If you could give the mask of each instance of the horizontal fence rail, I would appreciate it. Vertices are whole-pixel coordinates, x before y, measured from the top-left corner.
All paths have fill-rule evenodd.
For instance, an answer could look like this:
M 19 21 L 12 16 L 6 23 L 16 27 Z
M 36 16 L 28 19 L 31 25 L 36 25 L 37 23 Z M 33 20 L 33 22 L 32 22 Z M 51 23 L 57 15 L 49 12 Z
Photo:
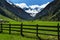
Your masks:
M 39 24 L 33 25 L 27 25 L 22 23 L 20 24 L 0 24 L 0 33 L 4 32 L 2 31 L 4 30 L 8 30 L 10 35 L 11 33 L 11 31 L 13 31 L 20 32 L 22 36 L 24 36 L 23 32 L 27 33 L 31 33 L 36 34 L 37 37 L 39 37 L 39 34 L 45 35 L 58 36 L 58 40 L 60 40 L 60 37 L 59 39 L 60 36 L 59 34 L 60 30 L 59 29 L 60 27 L 58 22 L 57 26 L 53 26 L 43 25 L 37 25 Z M 48 34 L 39 32 L 39 30 L 42 31 L 46 31 L 53 32 L 57 32 L 58 34 L 57 35 L 53 34 L 50 34 L 46 33 Z M 40 27 L 45 27 L 52 28 L 56 28 L 58 30 L 54 30 L 44 29 L 40 29 Z M 23 31 L 26 30 L 35 30 L 37 32 L 35 32 Z M 34 27 L 32 28 L 24 28 L 24 26 L 30 27 Z M 20 29 L 18 30 L 12 30 L 13 29 L 11 28 Z M 15 26 L 20 26 L 18 27 L 13 27 Z M 7 28 L 9 29 L 6 29 Z

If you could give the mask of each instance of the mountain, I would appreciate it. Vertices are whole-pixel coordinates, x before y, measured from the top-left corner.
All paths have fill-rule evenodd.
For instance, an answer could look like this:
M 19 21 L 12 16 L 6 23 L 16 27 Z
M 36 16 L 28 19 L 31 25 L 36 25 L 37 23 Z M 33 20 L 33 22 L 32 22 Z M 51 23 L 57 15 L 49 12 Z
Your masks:
M 1 13 L 0 14 L 4 15 L 4 16 L 9 16 L 9 18 L 14 19 L 14 17 L 13 18 L 11 18 L 13 15 L 11 15 L 9 16 L 9 12 L 12 12 L 12 13 L 10 13 L 10 14 L 13 14 L 19 18 L 21 19 L 26 19 L 26 20 L 34 19 L 30 16 L 31 15 L 25 12 L 24 10 L 21 9 L 21 8 L 17 7 L 15 5 L 12 4 L 12 5 L 8 3 L 7 1 L 4 0 L 0 0 L 1 2 L 0 2 L 2 5 L 0 7 L 5 12 L 4 14 Z M 9 11 L 7 14 L 6 10 Z M 6 9 L 4 10 L 4 9 Z M 5 15 L 4 15 L 5 14 Z
M 30 5 L 40 5 L 48 3 L 46 2 L 51 2 L 55 0 L 7 0 L 7 1 L 12 3 L 16 3 L 20 4 L 21 3 L 25 3 L 29 6 Z
M 7 2 L 4 0 L 0 0 L 0 14 L 7 17 L 12 19 L 17 18 L 21 19 L 19 18 L 26 20 L 24 19 L 28 20 L 27 19 L 29 20 L 34 19 L 47 20 L 60 21 L 60 0 L 56 0 L 47 5 L 42 11 L 37 14 L 36 15 L 35 17 L 31 17 L 29 13 L 25 12 L 24 10 L 17 6 L 16 7 L 13 3 L 12 5 Z M 31 8 L 27 8 L 26 10 L 30 9 L 33 10 Z M 36 10 L 38 9 L 37 7 Z M 35 10 L 35 9 L 34 8 L 34 10 Z M 13 15 L 12 16 L 12 14 L 13 14 Z
M 40 17 L 41 16 L 40 18 L 40 19 L 45 20 L 51 20 L 56 21 L 60 21 L 60 15 L 59 17 L 60 13 L 60 0 L 55 0 L 52 2 L 44 8 L 41 12 L 36 15 L 36 18 L 39 19 L 39 15 Z M 41 15 L 39 14 L 42 14 L 42 17 Z
M 35 17 L 37 13 L 41 12 L 49 3 L 48 1 L 48 3 L 41 5 L 29 5 L 28 7 L 26 3 L 14 4 L 15 5 L 23 9 L 24 10 L 26 10 L 24 11 L 30 14 L 30 16 Z

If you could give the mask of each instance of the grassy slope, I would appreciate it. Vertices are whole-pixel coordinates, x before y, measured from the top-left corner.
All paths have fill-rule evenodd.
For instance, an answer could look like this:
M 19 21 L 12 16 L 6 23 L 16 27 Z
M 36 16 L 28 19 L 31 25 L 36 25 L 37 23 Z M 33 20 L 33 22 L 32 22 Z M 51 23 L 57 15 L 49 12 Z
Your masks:
M 4 34 L 0 34 L 0 40 L 34 40 L 34 39 L 23 37 L 19 35 L 18 37 L 18 35 L 14 35 Z
M 19 33 L 15 35 L 12 35 L 13 34 L 9 35 L 9 34 L 0 34 L 1 37 L 0 37 L 0 40 L 8 40 L 9 39 L 9 40 L 26 40 L 29 39 L 29 40 L 37 40 L 33 38 L 26 38 L 26 37 L 22 37 L 22 36 L 21 37 Z M 23 22 L 23 24 L 33 24 L 36 25 L 36 24 L 39 24 L 39 25 L 50 25 L 50 26 L 53 25 L 54 26 L 55 25 L 56 27 L 57 23 L 60 23 L 60 22 L 38 21 L 36 20 L 32 22 L 32 21 L 22 21 Z M 11 21 L 9 23 L 11 23 L 11 24 L 20 24 L 21 22 L 19 22 L 10 19 L 1 15 L 0 16 L 0 18 L 8 21 Z M 55 36 L 53 37 L 53 36 L 39 35 L 41 38 L 46 39 L 51 37 L 51 38 L 57 38 L 57 37 L 55 37 Z M 56 32 L 49 32 L 49 31 L 39 31 L 39 32 L 48 33 L 48 34 L 58 34 Z M 47 27 L 45 28 L 45 27 L 40 27 L 40 29 L 49 29 L 49 30 L 56 30 L 56 28 L 47 28 Z M 35 36 L 35 34 L 31 34 L 31 33 L 24 33 L 24 35 L 31 36 L 32 37 L 32 36 Z M 24 30 L 24 31 L 36 32 L 35 30 Z M 24 28 L 33 28 L 33 27 L 26 27 L 25 25 Z M 16 30 L 16 29 L 12 29 L 12 30 Z M 14 32 L 15 34 L 16 32 Z M 18 27 L 18 26 L 17 26 Z M 19 34 L 19 35 L 18 35 Z
M 19 24 L 23 22 L 23 24 L 35 24 L 44 25 L 48 25 L 52 26 L 50 25 L 56 26 L 58 24 L 56 23 L 60 23 L 60 22 L 54 22 L 44 21 L 38 21 L 38 20 L 31 22 L 33 21 L 24 21 L 18 22 L 10 19 L 1 15 L 0 14 L 0 19 L 3 19 L 9 21 L 10 24 Z M 0 40 L 35 40 L 37 39 L 23 37 L 17 34 L 18 35 L 14 35 L 10 34 L 12 35 L 6 34 L 0 34 Z M 57 38 L 49 35 L 48 36 L 44 35 L 39 35 L 40 37 L 44 39 L 51 38 Z M 51 34 L 58 34 L 56 32 L 52 32 L 46 31 L 48 32 L 44 31 L 38 31 L 41 32 Z M 46 29 L 53 30 L 51 29 L 55 30 L 57 29 L 51 28 L 46 28 L 48 27 L 44 28 L 46 27 L 40 27 L 40 29 Z M 36 36 L 33 34 L 23 33 L 28 36 Z M 23 31 L 27 31 L 36 32 L 34 30 L 25 30 Z M 28 28 L 29 27 L 24 26 L 26 27 L 24 28 Z M 29 29 L 30 28 L 31 28 L 30 26 Z M 14 33 L 16 33 L 15 31 Z M 33 28 L 34 27 L 32 27 L 32 28 Z
M 49 26 L 53 25 L 54 26 L 55 25 L 56 27 L 58 23 L 60 23 L 60 22 L 53 22 L 51 21 L 52 22 L 46 21 L 40 21 L 36 20 L 32 22 L 33 21 L 26 21 L 18 22 L 10 19 L 1 15 L 0 14 L 0 19 L 3 19 L 9 21 L 9 23 L 14 24 L 21 24 L 19 23 L 28 24 L 32 24 L 37 25 L 35 24 L 44 25 L 51 25 Z M 27 40 L 27 39 L 31 40 L 35 40 L 37 39 L 23 37 L 18 35 L 14 35 L 4 34 L 0 34 L 1 38 L 0 36 L 0 40 L 9 40 L 7 39 L 12 40 Z M 53 32 L 45 31 L 38 31 L 42 33 L 43 32 L 44 33 L 53 34 L 57 34 L 57 32 Z M 48 37 L 57 38 L 57 37 L 48 36 L 44 35 L 38 35 L 42 38 L 45 39 L 46 38 L 47 40 L 47 37 L 50 38 Z M 52 30 L 56 30 L 56 28 L 49 28 L 45 27 L 47 28 L 43 27 L 40 27 L 40 29 L 47 29 Z M 23 34 L 30 36 L 35 36 L 35 34 L 25 33 Z M 33 30 L 23 30 L 25 31 L 36 32 L 35 30 L 31 31 Z M 28 27 L 24 26 L 24 28 L 34 28 L 32 27 Z M 12 30 L 14 30 L 13 28 Z M 18 27 L 18 26 L 17 25 L 17 27 Z M 16 29 L 15 28 L 15 30 L 16 30 Z M 19 33 L 18 32 L 18 34 L 19 34 Z
M 30 40 L 34 40 L 32 39 L 23 37 L 18 35 L 14 35 L 4 34 L 0 34 L 0 40 L 25 40 L 29 39 Z M 19 22 L 17 22 L 8 18 L 4 16 L 0 15 L 0 19 L 4 19 L 3 20 L 9 21 L 9 23 L 15 24 L 13 23 L 17 24 L 15 23 L 19 24 Z
M 15 15 L 14 13 L 7 9 L 2 7 L 0 7 L 0 9 L 4 11 L 5 13 L 6 14 L 12 18 L 12 19 L 20 21 L 20 18 Z
M 21 37 L 19 33 L 17 34 L 16 32 L 11 32 L 17 35 L 13 35 L 11 34 L 10 36 L 9 34 L 0 34 L 1 37 L 0 37 L 0 40 L 8 40 L 9 39 L 9 40 L 26 40 L 29 39 L 29 40 L 37 40 L 33 38 L 26 38 L 26 37 L 22 37 L 22 36 Z M 38 23 L 35 21 L 35 22 L 29 22 L 29 23 L 28 22 L 24 22 L 24 24 L 41 24 L 41 25 L 56 25 L 58 22 L 46 22 L 45 20 L 43 24 L 43 21 L 38 22 Z M 46 39 L 49 38 L 50 40 L 51 38 L 56 38 L 57 39 L 57 37 L 54 36 L 51 36 L 49 35 L 48 37 L 47 35 L 39 35 L 41 38 Z M 57 34 L 57 32 L 50 32 L 50 31 L 39 31 L 39 32 L 48 33 L 48 34 Z M 29 37 L 35 36 L 35 34 L 31 34 L 31 33 L 25 33 L 23 31 L 24 35 L 27 35 Z M 48 28 L 48 27 L 45 28 L 45 27 L 40 27 L 40 29 L 49 29 L 49 30 L 56 30 L 56 28 Z M 36 32 L 35 30 L 24 30 L 24 31 Z M 32 26 L 32 27 L 26 27 L 25 25 L 24 28 L 35 28 Z M 17 30 L 14 28 L 12 30 Z M 17 23 L 17 22 L 14 22 L 14 23 Z M 18 26 L 17 26 L 18 27 Z M 5 31 L 4 31 L 5 32 Z M 19 35 L 18 34 L 19 34 Z
M 17 21 L 15 21 L 1 15 L 0 15 L 0 19 L 3 19 L 9 21 L 9 23 L 11 23 L 11 24 L 21 24 L 22 22 L 23 24 L 34 24 L 34 25 L 39 24 L 39 25 L 50 25 L 50 26 L 53 25 L 54 26 L 55 25 L 56 26 L 58 23 L 60 23 L 60 22 L 53 22 L 51 21 L 50 23 L 49 21 L 38 21 L 38 20 L 36 20 L 32 22 L 32 21 L 21 21 L 21 22 L 17 22 Z M 22 36 L 21 37 L 19 33 L 15 35 L 12 35 L 12 34 L 10 35 L 9 34 L 0 34 L 1 37 L 0 37 L 0 40 L 8 40 L 9 39 L 9 40 L 26 40 L 29 39 L 29 40 L 37 40 L 33 38 L 26 38 L 26 37 L 22 37 Z M 43 38 L 43 39 L 47 39 L 47 38 L 58 38 L 54 36 L 54 37 L 53 36 L 39 35 L 41 38 Z M 48 34 L 57 34 L 57 32 L 49 32 L 49 31 L 38 31 L 42 33 L 43 32 L 43 33 L 48 33 Z M 45 28 L 45 27 L 40 27 L 40 29 L 49 29 L 49 30 L 56 30 L 56 28 L 49 28 L 47 27 Z M 31 36 L 32 37 L 32 36 L 35 36 L 35 34 L 31 34 L 31 33 L 24 33 L 24 35 Z M 24 31 L 37 32 L 35 30 L 24 30 Z M 33 28 L 33 27 L 26 27 L 25 25 L 24 28 Z M 16 29 L 12 29 L 12 30 L 16 30 Z M 16 33 L 15 31 L 14 33 Z M 18 27 L 18 26 L 17 26 Z M 18 35 L 19 34 L 19 35 Z
M 20 23 L 16 21 L 6 17 L 2 15 L 0 15 L 0 19 L 2 19 L 6 21 L 9 21 L 9 23 L 16 23 L 14 22 Z

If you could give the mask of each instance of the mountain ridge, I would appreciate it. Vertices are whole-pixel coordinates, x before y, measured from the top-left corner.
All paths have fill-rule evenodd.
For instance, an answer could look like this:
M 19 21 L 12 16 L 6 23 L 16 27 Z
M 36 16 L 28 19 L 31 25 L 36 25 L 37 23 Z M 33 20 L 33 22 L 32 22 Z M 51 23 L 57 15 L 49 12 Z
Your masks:
M 15 5 L 23 9 L 24 11 L 25 9 L 25 12 L 29 13 L 32 17 L 35 17 L 37 13 L 39 13 L 42 9 L 43 11 L 43 7 L 44 9 L 49 3 L 48 1 L 48 3 L 41 5 L 29 5 L 28 7 L 26 3 L 14 4 Z M 28 10 L 26 10 L 26 9 L 27 9 Z M 37 9 L 37 10 L 36 11 L 36 9 Z
M 46 19 L 50 20 L 48 19 L 51 18 L 51 20 L 54 19 L 58 18 L 56 19 L 59 20 L 60 20 L 60 15 L 59 17 L 60 13 L 59 11 L 60 9 L 60 5 L 59 7 L 60 3 L 60 0 L 56 1 L 58 0 L 56 0 L 52 2 L 48 5 L 40 12 L 35 16 L 37 17 L 33 17 L 36 19 L 39 19 L 44 18 L 44 21 L 46 16 Z M 4 0 L 0 0 L 0 4 L 2 2 L 4 2 Z M 4 6 L 5 7 L 7 7 L 8 4 Z M 1 8 L 4 4 L 0 6 Z M 9 5 L 8 9 L 10 7 Z M 43 16 L 40 15 L 41 13 L 42 15 Z M 18 9 L 20 10 L 19 7 Z M 59 12 L 58 14 L 56 13 Z M 15 6 L 11 6 L 13 7 Z M 13 9 L 14 8 L 12 8 L 12 9 Z M 14 12 L 15 14 L 15 11 Z M 22 11 L 21 10 L 21 12 L 22 12 Z M 25 13 L 26 13 L 26 12 L 25 11 Z M 54 17 L 54 15 L 55 15 L 55 16 Z M 30 19 L 29 18 L 29 20 L 30 20 Z M 32 18 L 32 19 L 33 19 L 33 18 Z

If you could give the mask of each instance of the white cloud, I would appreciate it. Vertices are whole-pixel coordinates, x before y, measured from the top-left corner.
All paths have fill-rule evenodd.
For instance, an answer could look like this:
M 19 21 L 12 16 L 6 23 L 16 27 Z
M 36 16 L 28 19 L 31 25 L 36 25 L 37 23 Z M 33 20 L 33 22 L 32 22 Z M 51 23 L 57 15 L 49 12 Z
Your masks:
M 24 10 L 31 15 L 33 17 L 35 17 L 37 13 L 39 13 L 41 10 L 42 9 L 46 7 L 50 2 L 47 3 L 42 5 L 33 5 L 27 6 L 27 4 L 25 3 L 19 3 L 21 4 L 17 3 L 15 3 L 13 4 L 23 9 L 24 8 L 28 8 L 28 10 Z M 12 3 L 7 0 L 8 3 L 12 4 Z M 34 8 L 39 8 L 37 10 Z M 32 9 L 32 10 L 31 11 L 31 9 Z
M 41 8 L 45 8 L 49 3 L 49 2 L 40 6 L 38 5 L 36 5 L 28 6 L 32 9 L 38 8 L 38 10 L 31 10 L 29 9 L 30 10 L 25 10 L 28 14 L 29 12 L 32 17 L 33 17 L 37 16 L 35 15 L 41 11 Z
M 26 8 L 24 7 L 28 8 L 29 8 L 29 7 L 33 9 L 37 7 L 40 8 L 45 8 L 49 3 L 48 1 L 48 3 L 41 5 L 33 5 L 27 6 L 26 3 L 22 3 L 18 4 L 20 3 L 15 3 L 15 5 L 21 7 L 22 8 Z
M 9 4 L 13 4 L 10 0 L 6 0 Z
M 45 8 L 49 4 L 49 2 L 45 4 L 42 5 L 30 5 L 30 6 L 28 6 L 25 3 L 21 3 L 19 4 L 18 3 L 14 5 L 18 6 L 23 9 L 23 8 L 31 8 L 31 9 L 25 10 L 26 12 L 29 13 L 32 17 L 35 17 L 37 13 L 39 13 L 41 11 L 41 8 Z M 38 10 L 35 10 L 35 8 L 38 8 Z M 33 9 L 31 10 L 31 9 Z
M 37 6 L 39 8 L 41 6 L 37 5 L 30 5 L 29 7 L 33 9 L 35 9 Z
M 38 7 L 39 8 L 45 8 L 50 2 L 47 3 L 42 5 L 30 5 L 29 7 L 34 9 L 34 8 Z
M 39 11 L 28 9 L 30 10 L 24 10 L 31 15 L 33 17 L 35 17 L 38 12 Z
M 41 4 L 40 8 L 45 8 L 50 2 L 47 3 L 42 5 Z
M 24 3 L 17 4 L 19 3 L 15 4 L 15 5 L 20 7 L 21 8 L 26 8 L 24 7 L 28 8 L 28 6 Z

